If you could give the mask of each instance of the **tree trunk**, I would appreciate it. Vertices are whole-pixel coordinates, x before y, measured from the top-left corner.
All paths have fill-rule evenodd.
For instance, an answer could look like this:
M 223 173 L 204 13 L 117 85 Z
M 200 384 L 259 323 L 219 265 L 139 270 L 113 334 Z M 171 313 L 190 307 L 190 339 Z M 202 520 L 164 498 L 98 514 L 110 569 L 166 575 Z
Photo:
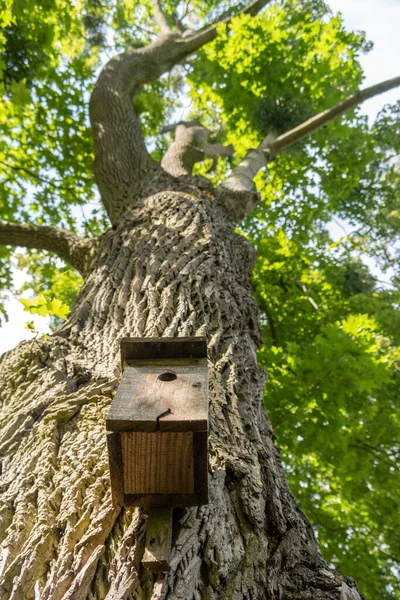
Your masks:
M 312 528 L 289 491 L 263 401 L 265 374 L 257 367 L 256 352 L 261 344 L 257 306 L 249 286 L 255 251 L 245 238 L 235 233 L 235 225 L 259 199 L 252 184 L 255 173 L 282 148 L 307 135 L 361 100 L 400 84 L 400 77 L 363 91 L 278 138 L 268 136 L 257 150 L 252 150 L 217 190 L 206 178 L 189 175 L 194 162 L 204 156 L 230 155 L 233 148 L 208 143 L 208 132 L 198 122 L 178 123 L 175 140 L 160 166 L 148 154 L 131 99 L 140 86 L 157 78 L 217 36 L 217 24 L 197 31 L 173 32 L 157 0 L 155 16 L 165 34 L 147 47 L 129 50 L 114 58 L 104 68 L 91 96 L 90 111 L 94 139 L 96 180 L 113 227 L 97 240 L 81 240 L 73 234 L 56 228 L 0 223 L 0 243 L 52 250 L 78 268 L 87 279 L 66 323 L 54 336 L 23 343 L 0 359 L 1 390 L 0 455 L 2 459 L 0 514 L 1 573 L 0 600 L 361 600 L 355 584 L 327 566 L 320 553 Z M 210 384 L 209 505 L 174 511 L 170 573 L 157 578 L 142 567 L 147 517 L 146 510 L 112 505 L 106 444 L 105 419 L 120 376 L 119 341 L 124 336 L 207 336 Z M 254 16 L 269 0 L 257 0 L 241 12 Z
M 203 178 L 186 176 L 179 180 L 164 176 L 162 193 L 149 191 L 100 241 L 87 280 L 66 325 L 52 337 L 22 343 L 4 356 L 1 362 L 2 431 L 0 440 L 3 463 L 1 511 L 2 575 L 0 598 L 6 600 L 93 600 L 167 598 L 171 600 L 354 599 L 361 598 L 352 583 L 328 568 L 321 556 L 310 525 L 288 489 L 263 402 L 264 373 L 257 368 L 256 351 L 261 343 L 256 304 L 249 283 L 255 252 L 245 238 L 236 234 L 227 191 L 217 191 Z M 210 504 L 174 512 L 174 530 L 170 573 L 157 583 L 141 565 L 147 516 L 145 510 L 112 507 L 104 422 L 119 376 L 118 340 L 125 336 L 208 336 L 210 389 L 210 429 L 209 460 Z

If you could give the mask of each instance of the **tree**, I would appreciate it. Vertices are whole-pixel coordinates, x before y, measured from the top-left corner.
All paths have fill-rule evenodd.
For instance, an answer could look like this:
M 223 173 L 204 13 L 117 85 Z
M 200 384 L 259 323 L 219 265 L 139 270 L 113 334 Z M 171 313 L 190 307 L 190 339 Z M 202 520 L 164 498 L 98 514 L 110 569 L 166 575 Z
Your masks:
M 143 19 L 132 26 L 118 3 L 113 19 L 123 51 L 106 62 L 89 96 L 95 178 L 110 225 L 103 233 L 101 210 L 85 221 L 86 237 L 79 237 L 72 208 L 95 196 L 90 179 L 91 140 L 81 107 L 87 83 L 108 43 L 103 27 L 109 8 L 91 0 L 74 15 L 62 0 L 48 3 L 46 19 L 34 9 L 26 26 L 22 2 L 4 12 L 3 86 L 6 105 L 2 126 L 11 132 L 4 158 L 3 196 L 8 202 L 0 229 L 0 243 L 6 247 L 4 259 L 15 245 L 52 253 L 76 269 L 85 280 L 68 318 L 52 336 L 21 344 L 1 359 L 3 423 L 0 442 L 3 459 L 2 540 L 4 545 L 1 596 L 9 599 L 146 598 L 333 598 L 355 600 L 361 597 L 353 581 L 330 567 L 322 557 L 312 528 L 289 490 L 263 400 L 265 372 L 258 367 L 256 352 L 262 344 L 257 305 L 250 283 L 256 252 L 247 238 L 234 230 L 239 225 L 260 245 L 260 227 L 244 218 L 254 209 L 258 210 L 258 224 L 275 210 L 267 183 L 258 194 L 252 180 L 270 163 L 270 185 L 275 185 L 294 168 L 305 180 L 316 147 L 326 148 L 316 168 L 327 169 L 330 152 L 341 152 L 356 121 L 355 141 L 361 145 L 360 174 L 353 167 L 351 193 L 359 192 L 350 208 L 365 207 L 363 222 L 382 222 L 382 206 L 376 196 L 392 193 L 396 169 L 375 180 L 365 176 L 365 164 L 371 165 L 372 135 L 354 117 L 328 134 L 322 128 L 366 99 L 400 84 L 400 77 L 358 92 L 361 76 L 355 56 L 366 44 L 362 36 L 345 33 L 338 20 L 326 20 L 326 7 L 318 1 L 287 6 L 259 0 L 246 7 L 227 8 L 221 15 L 213 3 L 195 6 L 197 21 L 210 11 L 215 21 L 198 28 L 185 27 L 180 5 L 171 4 L 167 15 L 156 1 L 153 12 L 161 35 L 150 32 L 152 7 L 144 2 L 129 8 Z M 176 512 L 171 574 L 157 581 L 140 567 L 146 523 L 146 511 L 112 506 L 103 422 L 119 379 L 118 340 L 126 334 L 138 336 L 207 335 L 210 373 L 210 505 Z M 272 340 L 263 350 L 272 372 L 292 369 L 307 388 L 310 356 L 294 349 L 296 365 L 283 352 L 274 365 L 270 354 L 279 353 L 278 327 L 262 273 L 267 264 L 272 274 L 269 285 L 288 287 L 271 255 L 290 257 L 304 301 L 317 304 L 301 271 L 310 253 L 322 250 L 305 245 L 303 256 L 292 250 L 302 237 L 288 238 L 282 229 L 269 243 L 255 277 L 256 293 Z M 375 357 L 374 323 L 349 319 L 339 327 L 311 323 L 318 343 L 316 356 L 330 360 L 326 348 L 338 348 L 334 335 Z M 284 44 L 304 58 L 302 90 L 295 76 L 275 100 L 264 93 L 266 75 L 278 91 L 283 76 L 272 68 L 251 80 L 244 58 L 256 74 L 273 44 L 280 53 Z M 162 76 L 178 65 L 175 86 L 180 86 L 186 65 L 196 116 L 163 129 L 174 133 L 174 139 L 160 161 L 165 142 L 157 130 L 163 117 L 173 114 L 174 98 L 166 92 L 171 82 Z M 352 298 L 355 289 L 374 294 L 369 279 L 348 253 L 339 270 L 319 255 L 320 270 L 335 289 Z M 285 150 L 315 132 L 317 143 L 295 152 L 274 172 L 274 161 Z M 393 385 L 389 376 L 364 356 L 358 364 L 363 375 L 372 368 L 382 387 Z M 387 131 L 393 126 L 387 114 L 379 129 L 381 160 L 387 159 Z M 398 355 L 382 341 L 379 355 L 393 365 Z M 25 259 L 36 277 L 43 259 L 34 254 Z M 216 114 L 226 129 L 215 139 L 211 130 Z M 334 176 L 320 181 L 319 190 L 338 189 Z M 332 55 L 338 63 L 331 81 L 327 75 L 326 62 Z M 80 17 L 84 17 L 90 45 L 83 45 Z M 287 19 L 287 38 L 275 26 L 278 19 Z M 143 132 L 153 139 L 154 152 L 147 150 Z M 299 409 L 308 393 L 296 388 Z M 210 166 L 216 170 L 213 182 L 204 175 Z M 259 134 L 266 135 L 256 149 L 250 148 Z M 229 173 L 234 146 L 239 158 Z M 27 186 L 40 182 L 34 198 Z M 293 306 L 281 303 L 290 318 Z M 341 181 L 341 191 L 346 204 L 346 185 Z M 57 314 L 57 307 L 46 305 L 45 310 Z M 306 217 L 317 222 L 316 209 Z M 53 259 L 47 271 L 58 272 Z M 157 117 L 145 116 L 148 105 Z M 276 401 L 272 412 L 282 418 Z M 306 69 L 318 71 L 313 81 Z M 296 201 L 288 194 L 292 213 Z M 260 54 L 253 45 L 264 43 Z M 24 202 L 17 203 L 22 188 Z

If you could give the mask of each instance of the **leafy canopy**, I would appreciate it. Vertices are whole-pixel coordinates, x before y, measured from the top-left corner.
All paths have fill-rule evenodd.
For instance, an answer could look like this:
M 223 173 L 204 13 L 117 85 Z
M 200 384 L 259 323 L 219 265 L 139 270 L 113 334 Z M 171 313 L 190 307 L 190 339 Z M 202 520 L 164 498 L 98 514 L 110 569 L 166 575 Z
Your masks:
M 398 165 L 400 104 L 385 108 L 372 126 L 356 109 L 280 155 L 256 180 L 263 202 L 239 228 L 257 247 L 258 259 L 254 275 L 254 288 L 261 312 L 264 343 L 258 359 L 270 372 L 264 400 L 276 433 L 293 492 L 314 525 L 325 557 L 342 571 L 356 578 L 366 598 L 400 599 L 398 580 L 400 556 L 399 471 L 400 413 L 397 399 L 400 339 L 398 249 L 400 218 Z M 94 183 L 92 171 L 93 152 L 86 105 L 99 68 L 112 55 L 128 46 L 140 47 L 156 37 L 151 0 L 113 0 L 107 3 L 96 0 L 43 0 L 40 5 L 29 0 L 2 0 L 0 31 L 0 220 L 59 225 L 89 236 L 100 234 L 108 225 Z M 237 17 L 229 28 L 221 24 L 218 37 L 190 60 L 139 93 L 134 102 L 154 157 L 160 159 L 171 139 L 159 131 L 168 121 L 197 117 L 223 142 L 235 145 L 237 161 L 271 131 L 282 133 L 358 89 L 364 80 L 358 57 L 372 48 L 363 33 L 346 31 L 340 15 L 333 15 L 322 0 L 276 1 L 256 18 Z M 53 315 L 53 325 L 66 314 L 82 282 L 77 274 L 52 256 L 35 252 L 17 252 L 19 264 L 29 276 L 23 291 L 33 290 L 34 298 L 22 300 L 28 312 Z M 165 10 L 188 26 L 201 24 L 239 8 L 230 2 L 167 0 Z M 12 286 L 11 249 L 0 247 L 0 294 Z M 381 284 L 366 265 L 379 264 L 390 284 Z M 219 182 L 231 165 L 221 158 L 212 177 Z M 196 170 L 204 174 L 210 166 L 207 162 Z

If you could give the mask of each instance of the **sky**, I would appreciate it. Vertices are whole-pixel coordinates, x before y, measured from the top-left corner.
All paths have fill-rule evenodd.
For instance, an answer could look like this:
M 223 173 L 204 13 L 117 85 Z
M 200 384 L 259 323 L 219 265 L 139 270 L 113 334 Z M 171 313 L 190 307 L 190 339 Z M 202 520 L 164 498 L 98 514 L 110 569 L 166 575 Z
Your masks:
M 368 86 L 399 75 L 400 39 L 399 31 L 400 23 L 400 0 L 326 0 L 333 12 L 341 12 L 348 29 L 365 31 L 368 39 L 374 43 L 374 49 L 367 55 L 360 58 L 366 77 L 364 85 Z M 0 330 L 0 354 L 12 348 L 20 341 L 35 337 L 25 329 L 25 322 L 33 320 L 39 334 L 49 332 L 47 319 L 24 312 L 22 304 L 15 298 L 11 297 L 5 304 L 10 319 Z M 372 120 L 382 107 L 388 103 L 393 103 L 400 99 L 400 89 L 396 89 L 363 103 L 362 110 Z M 21 286 L 24 280 L 23 273 L 15 271 L 15 286 Z

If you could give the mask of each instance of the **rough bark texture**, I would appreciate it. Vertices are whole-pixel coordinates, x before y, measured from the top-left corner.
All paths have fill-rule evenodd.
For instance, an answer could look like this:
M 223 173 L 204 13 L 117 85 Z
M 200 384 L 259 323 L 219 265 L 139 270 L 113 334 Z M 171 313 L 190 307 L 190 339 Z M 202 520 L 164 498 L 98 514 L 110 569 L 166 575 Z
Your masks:
M 149 183 L 154 181 L 161 172 L 161 166 L 152 159 L 147 152 L 141 129 L 132 105 L 132 97 L 142 85 L 155 80 L 204 45 L 215 39 L 217 32 L 217 23 L 196 32 L 167 33 L 148 46 L 133 50 L 128 50 L 110 60 L 101 73 L 90 99 L 90 115 L 93 132 L 95 155 L 95 175 L 104 205 L 113 223 L 117 222 L 129 206 L 144 193 Z M 257 0 L 241 12 L 244 14 L 255 15 L 272 0 Z M 231 16 L 219 22 L 230 23 Z
M 174 599 L 319 599 L 359 598 L 353 587 L 324 564 L 311 528 L 288 489 L 262 399 L 265 374 L 257 368 L 256 351 L 261 344 L 256 307 L 249 283 L 255 252 L 245 239 L 234 232 L 234 222 L 210 184 L 202 178 L 185 177 L 182 182 L 165 179 L 164 191 L 142 197 L 116 228 L 102 236 L 95 262 L 69 320 L 57 336 L 22 344 L 1 359 L 2 434 L 0 439 L 3 464 L 0 532 L 3 550 L 1 598 L 13 600 L 120 599 L 152 598 L 153 580 L 139 565 L 143 553 L 146 516 L 142 510 L 113 508 L 110 495 L 104 421 L 119 373 L 118 339 L 128 334 L 136 336 L 181 336 L 206 334 L 209 341 L 210 397 L 210 476 L 211 500 L 208 506 L 175 512 L 171 573 L 154 587 L 154 597 Z
M 186 123 L 182 122 L 176 125 L 175 130 L 175 139 L 164 156 L 161 165 L 165 171 L 176 177 L 183 175 L 191 174 L 196 163 L 202 161 L 206 158 L 211 158 L 213 162 L 212 168 L 216 166 L 216 163 L 219 156 L 233 156 L 234 150 L 232 145 L 226 146 L 217 143 L 213 144 L 208 142 L 209 130 L 202 126 L 197 122 L 193 121 Z
M 354 583 L 329 568 L 321 557 L 311 526 L 289 491 L 262 399 L 266 374 L 257 367 L 256 352 L 261 344 L 257 307 L 249 284 L 255 251 L 245 239 L 234 232 L 236 222 L 256 203 L 256 194 L 215 188 L 205 178 L 186 175 L 175 178 L 149 157 L 130 99 L 137 86 L 159 75 L 216 35 L 212 28 L 184 38 L 175 33 L 164 36 L 148 48 L 127 52 L 111 60 L 101 74 L 90 103 L 96 154 L 96 174 L 102 197 L 114 226 L 98 239 L 92 259 L 85 267 L 86 282 L 66 324 L 52 337 L 23 343 L 3 356 L 0 363 L 1 390 L 0 454 L 2 459 L 0 514 L 1 571 L 0 600 L 156 600 L 361 600 Z M 125 336 L 208 336 L 210 390 L 209 505 L 186 510 L 175 509 L 170 573 L 165 577 L 154 577 L 141 567 L 147 516 L 144 510 L 112 506 L 106 446 L 105 418 L 119 379 L 119 339 Z M 267 2 L 256 2 L 247 10 L 259 10 Z

